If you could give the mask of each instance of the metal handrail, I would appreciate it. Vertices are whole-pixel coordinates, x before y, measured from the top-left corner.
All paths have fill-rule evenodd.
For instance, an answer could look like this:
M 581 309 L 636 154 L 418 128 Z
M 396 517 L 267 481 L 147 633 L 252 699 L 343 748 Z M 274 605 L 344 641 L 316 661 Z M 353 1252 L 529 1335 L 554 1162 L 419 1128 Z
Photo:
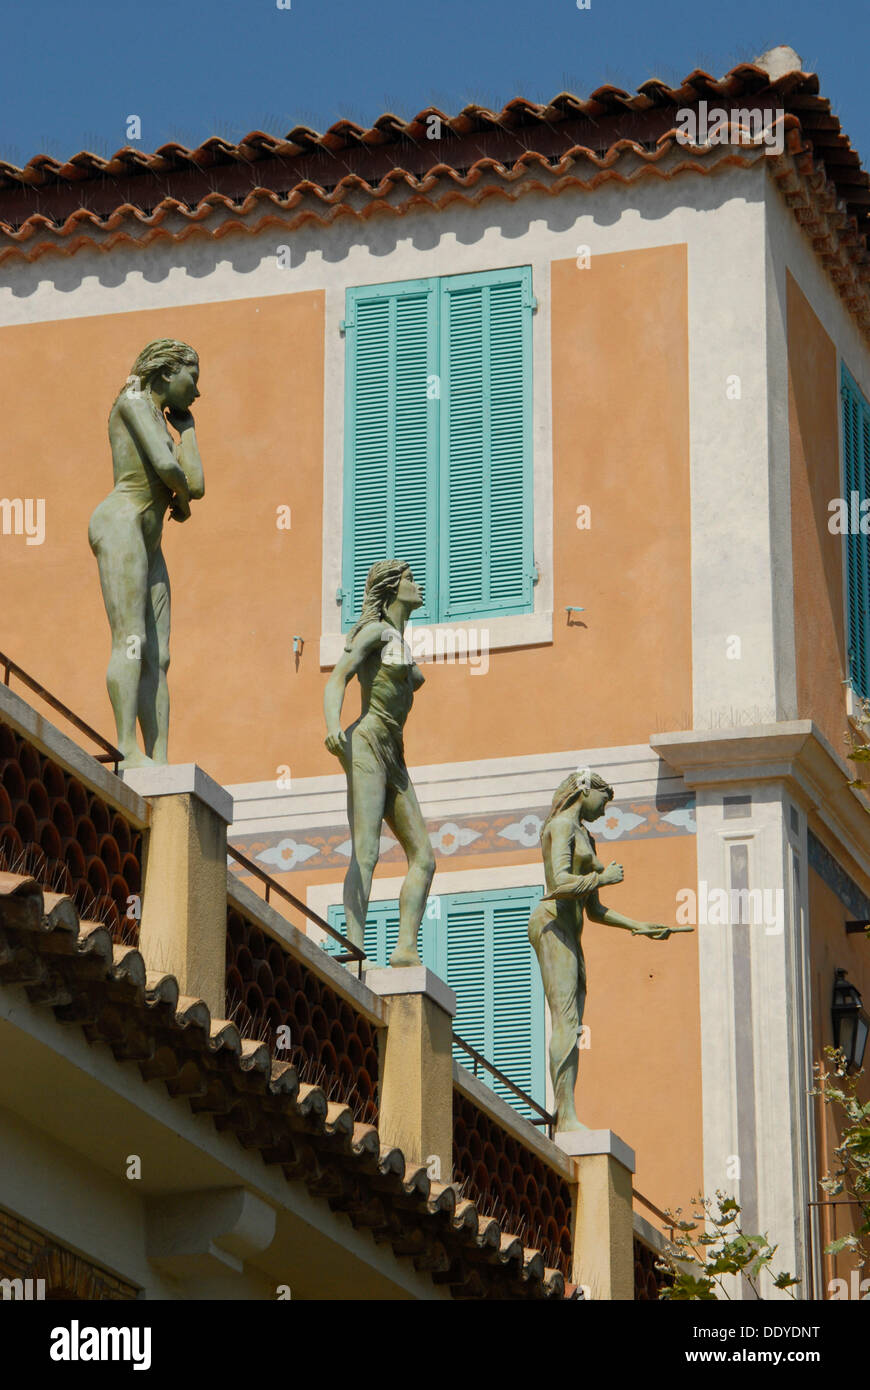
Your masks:
M 529 1120 L 533 1125 L 547 1126 L 548 1136 L 552 1140 L 557 1116 L 550 1113 L 514 1083 L 498 1068 L 474 1048 L 453 1032 L 453 1042 L 474 1059 L 473 1075 L 477 1076 L 477 1066 L 481 1065 L 505 1085 L 515 1095 L 536 1111 L 540 1118 Z
M 632 1195 L 634 1199 L 644 1206 L 660 1219 L 671 1231 L 671 1237 L 673 1240 L 674 1224 L 670 1217 L 646 1198 L 636 1189 L 632 1187 Z
M 335 928 L 252 861 L 228 843 L 227 848 L 228 856 L 234 860 L 265 885 L 265 902 L 270 903 L 270 892 L 274 891 L 345 948 L 345 953 L 333 957 L 339 964 L 354 960 L 360 967 L 360 977 L 362 972 L 362 962 L 367 959 L 366 951 L 351 942 Z
M 84 721 L 47 690 L 7 655 L 0 651 L 0 664 L 5 668 L 4 683 L 8 688 L 10 681 L 10 673 L 14 673 L 21 681 L 76 728 L 103 749 L 103 753 L 93 755 L 98 762 L 114 764 L 113 772 L 118 773 L 118 766 L 123 757 L 123 753 Z

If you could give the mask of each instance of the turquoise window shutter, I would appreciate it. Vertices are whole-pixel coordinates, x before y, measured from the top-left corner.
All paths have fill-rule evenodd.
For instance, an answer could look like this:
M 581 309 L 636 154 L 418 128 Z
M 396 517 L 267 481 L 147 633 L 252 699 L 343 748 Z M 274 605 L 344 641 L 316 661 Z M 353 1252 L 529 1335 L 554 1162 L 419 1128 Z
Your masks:
M 364 933 L 364 948 L 368 960 L 379 966 L 387 966 L 398 939 L 399 919 L 399 909 L 398 900 L 370 901 Z M 443 949 L 438 938 L 438 921 L 432 919 L 427 912 L 421 925 L 420 940 L 420 953 L 425 965 L 443 977 Z M 329 908 L 327 920 L 331 926 L 344 933 L 346 929 L 346 918 L 343 906 L 334 905 Z M 339 954 L 342 949 L 339 943 L 331 940 L 324 946 L 331 955 Z
M 439 556 L 441 613 L 445 620 L 502 615 L 533 608 L 533 496 L 531 420 L 532 380 L 532 313 L 531 270 L 527 268 L 450 277 L 440 281 L 441 401 L 440 459 L 441 491 Z
M 850 655 L 849 672 L 854 690 L 861 698 L 870 695 L 870 672 L 868 668 L 868 625 L 870 621 L 870 565 L 868 561 L 868 547 L 870 539 L 859 532 L 853 534 L 851 526 L 846 536 L 848 637 Z M 870 496 L 870 407 L 848 371 L 843 366 L 841 389 L 843 417 L 844 465 L 844 488 L 848 519 L 851 523 L 851 499 L 854 491 L 862 502 Z
M 546 1099 L 545 1003 L 540 973 L 527 933 L 529 914 L 545 890 L 538 886 L 447 895 L 431 898 L 421 926 L 420 953 L 424 964 L 447 982 L 458 996 L 454 1033 L 475 1048 L 542 1106 Z M 398 933 L 398 901 L 370 902 L 364 938 L 366 954 L 379 965 L 386 965 Z M 498 1080 L 480 1068 L 478 1077 L 527 1119 L 535 1113 Z M 346 929 L 343 907 L 331 906 L 327 920 L 340 931 Z M 471 1059 L 459 1047 L 454 1047 L 454 1060 L 473 1071 Z M 326 946 L 332 955 L 341 949 L 335 942 Z
M 367 958 L 378 965 L 386 966 L 397 941 L 399 916 L 397 900 L 373 902 L 369 904 L 363 943 Z M 330 906 L 327 919 L 330 925 L 344 933 L 346 929 L 346 919 L 343 906 Z M 342 949 L 338 942 L 331 940 L 324 947 L 333 955 L 340 953 Z
M 528 924 L 530 912 L 544 890 L 531 893 L 525 891 L 493 903 L 491 910 L 493 919 L 492 1052 L 487 1055 L 513 1082 L 543 1105 L 546 1097 L 543 987 L 538 963 L 528 939 Z M 530 1113 L 496 1078 L 491 1082 L 494 1090 L 524 1113 Z
M 488 985 L 492 978 L 493 959 L 491 921 L 484 894 L 442 895 L 442 909 L 447 939 L 447 982 L 456 995 L 457 1011 L 454 1021 L 454 1032 L 464 1041 L 492 1060 L 488 1047 L 492 1034 L 492 1016 Z M 453 1056 L 462 1066 L 472 1066 L 468 1055 L 454 1045 Z M 481 1080 L 487 1080 L 486 1073 L 480 1072 Z
M 376 560 L 391 558 L 407 560 L 423 589 L 425 603 L 415 616 L 416 622 L 434 622 L 437 593 L 437 557 L 433 522 L 437 508 L 437 369 L 436 298 L 434 281 L 424 281 L 348 289 L 345 328 L 347 342 L 346 424 L 342 604 L 343 627 L 348 628 L 359 616 L 367 572 Z
M 446 895 L 442 900 L 446 920 L 447 982 L 457 995 L 456 1034 L 482 1054 L 539 1104 L 546 1103 L 544 999 L 539 969 L 527 933 L 530 912 L 541 896 L 544 889 L 528 887 L 490 892 Z M 496 1078 L 481 1069 L 477 1076 L 520 1113 L 531 1119 L 535 1113 Z M 453 1057 L 464 1066 L 474 1069 L 469 1057 L 456 1046 Z
M 348 289 L 346 299 L 346 385 L 342 624 L 346 630 L 359 616 L 366 574 L 377 558 L 407 558 L 423 586 L 425 605 L 412 618 L 417 625 L 501 615 L 533 610 L 532 287 L 530 266 L 475 274 Z

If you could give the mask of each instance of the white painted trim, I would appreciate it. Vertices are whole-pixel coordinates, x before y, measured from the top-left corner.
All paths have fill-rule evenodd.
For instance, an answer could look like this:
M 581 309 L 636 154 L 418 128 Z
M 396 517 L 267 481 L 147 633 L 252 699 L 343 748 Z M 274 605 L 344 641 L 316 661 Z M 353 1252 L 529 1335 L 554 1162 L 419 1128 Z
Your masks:
M 691 471 L 691 591 L 694 728 L 703 728 L 733 717 L 734 707 L 754 710 L 753 724 L 777 719 L 776 702 L 771 536 L 765 305 L 765 202 L 767 179 L 762 164 L 740 175 L 731 200 L 717 183 L 718 199 L 701 214 L 706 233 L 688 244 L 689 364 L 689 423 Z M 740 377 L 740 398 L 728 398 L 728 377 Z M 741 638 L 741 659 L 729 658 L 729 637 Z
M 687 732 L 653 736 L 651 744 L 669 764 L 683 774 L 686 787 L 698 792 L 713 785 L 723 790 L 750 790 L 742 783 L 784 781 L 793 800 L 804 809 L 811 808 L 866 877 L 870 878 L 870 820 L 867 803 L 858 790 L 847 785 L 854 774 L 811 720 L 795 720 L 771 725 L 722 730 L 715 733 Z
M 437 633 L 444 645 L 444 655 L 438 654 L 431 658 L 415 657 L 419 665 L 438 664 L 454 664 L 467 666 L 471 675 L 486 674 L 488 652 L 531 645 L 544 645 L 553 641 L 553 611 L 537 611 L 533 613 L 475 619 L 455 623 L 415 624 L 419 631 Z M 340 632 L 325 632 L 320 639 L 320 667 L 327 668 L 334 666 L 344 650 L 347 634 Z M 463 644 L 468 654 L 461 656 Z
M 409 770 L 424 816 L 431 819 L 513 811 L 521 818 L 530 808 L 548 805 L 560 780 L 579 767 L 591 767 L 613 786 L 616 800 L 649 800 L 666 795 L 680 795 L 685 789 L 681 776 L 673 773 L 659 755 L 646 744 L 594 749 L 579 749 L 503 758 L 421 765 Z M 275 781 L 238 784 L 227 787 L 234 799 L 236 818 L 230 830 L 230 838 L 263 832 L 304 831 L 347 823 L 345 775 L 292 779 L 290 790 L 279 790 Z
M 769 178 L 765 190 L 765 313 L 767 420 L 770 488 L 771 586 L 773 609 L 773 651 L 777 718 L 796 718 L 798 713 L 791 505 L 791 470 L 789 420 L 789 385 L 788 332 L 785 270 L 771 236 L 770 206 L 772 201 L 782 202 L 782 195 Z

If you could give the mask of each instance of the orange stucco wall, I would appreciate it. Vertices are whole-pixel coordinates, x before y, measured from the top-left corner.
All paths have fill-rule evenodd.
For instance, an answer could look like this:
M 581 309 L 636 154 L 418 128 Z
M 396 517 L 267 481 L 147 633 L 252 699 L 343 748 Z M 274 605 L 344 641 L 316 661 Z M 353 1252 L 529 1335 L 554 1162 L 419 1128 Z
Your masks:
M 646 741 L 661 716 L 692 708 L 691 639 L 687 250 L 683 244 L 633 252 L 592 256 L 590 268 L 580 271 L 573 259 L 552 264 L 555 630 L 552 672 L 563 701 L 564 746 L 603 746 Z M 566 627 L 565 605 L 583 605 L 582 626 Z M 591 529 L 577 530 L 577 507 L 591 507 Z
M 847 934 L 844 927 L 851 913 L 816 872 L 811 869 L 809 879 L 809 902 L 811 937 L 811 1004 L 814 1024 L 813 1053 L 815 1063 L 825 1062 L 824 1047 L 833 1045 L 831 1002 L 836 969 L 841 966 L 867 1002 L 870 997 L 870 949 L 863 933 Z M 817 1098 L 815 1102 L 819 1177 L 836 1169 L 837 1162 L 834 1150 L 839 1140 L 842 1116 L 839 1110 Z M 855 1210 L 843 1207 L 822 1207 L 819 1214 L 822 1245 L 855 1229 Z M 849 1278 L 856 1261 L 847 1251 L 840 1255 L 823 1257 L 823 1295 L 832 1278 Z M 868 1054 L 859 1094 L 863 1102 L 870 1100 L 870 1077 L 865 1070 L 870 1061 Z M 819 1189 L 813 1200 L 830 1201 L 829 1195 Z
M 798 718 L 813 718 L 835 748 L 840 749 L 846 721 L 843 681 L 846 676 L 846 644 L 844 631 L 843 552 L 844 537 L 829 533 L 829 502 L 841 494 L 838 434 L 839 399 L 836 350 L 791 274 L 787 288 L 791 502 Z
M 46 540 L 28 548 L 21 537 L 0 537 L 3 560 L 3 648 L 69 706 L 111 739 L 115 728 L 103 680 L 110 642 L 95 563 L 87 542 L 88 515 L 112 487 L 112 466 L 106 426 L 109 409 L 139 350 L 154 337 L 175 336 L 192 343 L 201 355 L 201 399 L 194 408 L 207 492 L 184 525 L 165 521 L 164 548 L 173 592 L 170 759 L 197 762 L 222 781 L 273 777 L 276 764 L 296 762 L 300 705 L 313 710 L 319 700 L 321 676 L 310 657 L 295 672 L 291 640 L 295 632 L 313 639 L 319 630 L 322 515 L 323 296 L 308 294 L 21 326 L 0 330 L 0 361 L 10 401 L 3 473 L 3 495 L 46 498 Z M 292 507 L 292 530 L 278 531 L 275 509 L 283 503 Z
M 43 546 L 26 546 L 23 537 L 2 537 L 4 649 L 83 717 L 111 738 L 114 726 L 103 680 L 109 642 L 95 563 L 87 545 L 87 518 L 111 486 L 111 460 L 105 428 L 109 409 L 139 349 L 152 337 L 172 335 L 193 343 L 201 355 L 201 398 L 195 410 L 207 492 L 183 527 L 168 519 L 163 541 L 173 590 L 170 758 L 197 762 L 223 783 L 269 780 L 286 763 L 297 777 L 335 773 L 338 767 L 324 750 L 321 705 L 325 674 L 319 667 L 323 472 L 323 295 L 308 293 L 10 327 L 0 330 L 0 360 L 8 402 L 3 494 L 47 499 L 47 535 Z M 571 260 L 552 265 L 555 629 L 553 645 L 493 653 L 485 679 L 462 666 L 426 665 L 427 682 L 408 728 L 407 756 L 414 764 L 646 741 L 659 712 L 691 707 L 686 252 L 677 246 L 597 257 L 581 272 Z M 276 528 L 276 507 L 292 507 L 291 531 Z M 591 530 L 577 529 L 577 507 L 591 506 Z M 582 622 L 569 627 L 564 608 L 583 605 Z M 297 670 L 291 650 L 295 633 L 306 639 Z

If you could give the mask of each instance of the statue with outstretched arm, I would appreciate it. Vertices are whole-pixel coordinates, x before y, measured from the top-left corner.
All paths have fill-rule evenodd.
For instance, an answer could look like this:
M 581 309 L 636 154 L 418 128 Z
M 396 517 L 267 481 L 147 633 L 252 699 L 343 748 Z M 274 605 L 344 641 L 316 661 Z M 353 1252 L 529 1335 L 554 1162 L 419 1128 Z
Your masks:
M 586 998 L 586 972 L 581 940 L 584 912 L 588 920 L 664 941 L 673 932 L 691 931 L 692 927 L 672 927 L 632 919 L 602 905 L 598 888 L 623 882 L 623 867 L 614 861 L 606 867 L 597 856 L 594 839 L 583 822 L 598 820 L 613 795 L 613 789 L 598 775 L 586 770 L 572 774 L 560 784 L 541 832 L 547 891 L 530 915 L 528 934 L 538 959 L 551 1016 L 550 1064 L 558 1131 L 580 1130 L 582 1126 L 574 1110 L 579 1056 L 578 1041 Z
M 161 545 L 164 515 L 182 523 L 191 517 L 191 502 L 204 496 L 203 469 L 190 407 L 198 395 L 199 358 L 191 347 L 170 338 L 150 342 L 137 357 L 128 380 L 113 404 L 108 422 L 114 474 L 114 489 L 96 508 L 89 522 L 89 542 L 97 560 L 112 642 L 107 681 L 124 768 L 167 762 L 169 711 L 167 671 L 169 663 L 170 585 Z M 142 731 L 145 752 L 140 751 L 136 736 L 137 719 Z M 177 443 L 167 425 L 179 433 Z
M 325 689 L 326 748 L 339 759 L 347 777 L 347 806 L 353 847 L 343 893 L 348 940 L 361 948 L 372 881 L 379 854 L 382 823 L 387 822 L 408 858 L 408 872 L 400 892 L 398 941 L 389 962 L 392 967 L 420 965 L 418 934 L 436 865 L 422 813 L 405 765 L 403 731 L 416 691 L 424 682 L 423 675 L 409 653 L 403 635 L 409 614 L 422 605 L 422 595 L 407 563 L 387 559 L 374 564 L 368 574 L 360 618 L 350 633 Z M 361 717 L 344 732 L 339 724 L 346 687 L 355 675 L 360 680 Z

